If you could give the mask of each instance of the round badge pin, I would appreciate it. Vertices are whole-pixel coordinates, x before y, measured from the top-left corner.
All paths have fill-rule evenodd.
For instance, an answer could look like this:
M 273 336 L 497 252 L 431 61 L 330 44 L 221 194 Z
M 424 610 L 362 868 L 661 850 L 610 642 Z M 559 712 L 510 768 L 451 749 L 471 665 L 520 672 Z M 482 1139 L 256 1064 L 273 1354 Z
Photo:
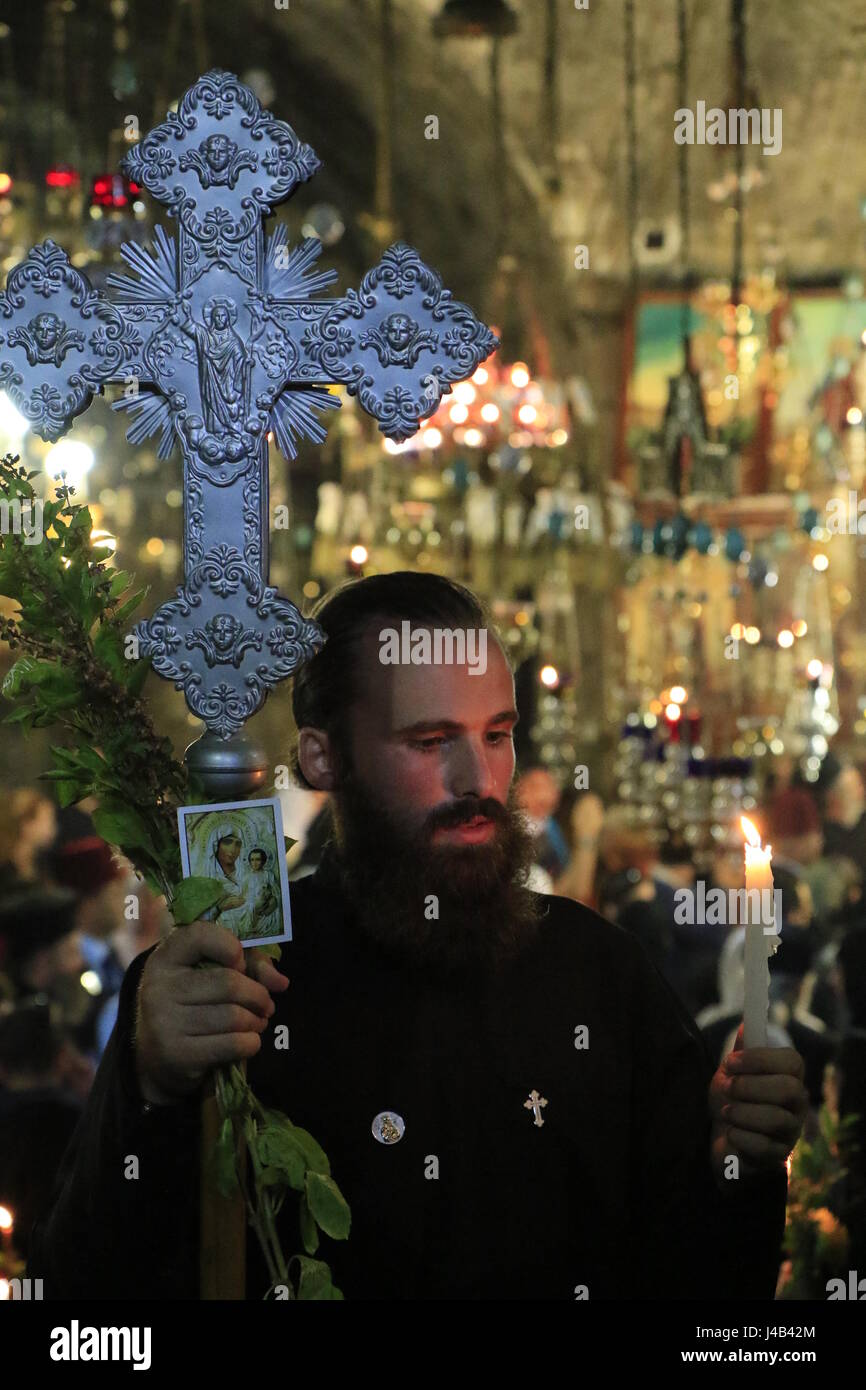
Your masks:
M 371 1127 L 374 1138 L 379 1142 L 386 1145 L 396 1144 L 403 1136 L 405 1129 L 405 1123 L 402 1117 L 392 1110 L 378 1113 L 374 1119 Z

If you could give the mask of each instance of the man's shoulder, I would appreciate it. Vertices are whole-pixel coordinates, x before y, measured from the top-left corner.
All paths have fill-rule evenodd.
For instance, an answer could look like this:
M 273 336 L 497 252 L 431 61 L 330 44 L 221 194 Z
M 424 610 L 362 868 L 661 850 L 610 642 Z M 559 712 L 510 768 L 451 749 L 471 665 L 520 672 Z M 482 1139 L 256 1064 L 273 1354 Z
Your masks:
M 592 954 L 622 968 L 630 964 L 637 965 L 648 960 L 645 951 L 633 934 L 604 918 L 593 909 L 574 899 L 557 895 L 534 894 L 540 904 L 541 924 L 540 939 L 543 946 L 581 955 Z

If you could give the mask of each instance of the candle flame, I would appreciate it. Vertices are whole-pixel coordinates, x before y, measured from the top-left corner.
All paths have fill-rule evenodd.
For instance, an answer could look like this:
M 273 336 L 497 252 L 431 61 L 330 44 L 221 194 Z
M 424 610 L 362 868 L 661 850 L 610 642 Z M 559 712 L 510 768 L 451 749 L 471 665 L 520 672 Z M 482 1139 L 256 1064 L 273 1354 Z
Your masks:
M 761 838 L 757 829 L 751 821 L 746 816 L 741 816 L 740 821 L 742 831 L 749 844 L 755 848 L 761 848 Z

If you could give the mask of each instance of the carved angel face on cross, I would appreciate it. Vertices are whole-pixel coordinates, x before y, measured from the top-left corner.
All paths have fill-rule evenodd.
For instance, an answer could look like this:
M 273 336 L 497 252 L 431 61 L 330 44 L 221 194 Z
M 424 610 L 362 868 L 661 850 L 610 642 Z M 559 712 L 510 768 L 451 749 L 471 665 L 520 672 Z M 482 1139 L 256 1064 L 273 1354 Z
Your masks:
M 228 165 L 232 150 L 232 142 L 224 134 L 213 134 L 204 141 L 200 148 L 212 170 L 218 173 L 223 171 Z
M 56 344 L 61 326 L 60 321 L 54 313 L 42 313 L 37 316 L 30 325 L 33 336 L 41 353 L 50 352 Z
M 417 327 L 409 315 L 402 313 L 392 313 L 384 321 L 382 326 L 386 339 L 395 351 L 402 352 L 408 345 Z

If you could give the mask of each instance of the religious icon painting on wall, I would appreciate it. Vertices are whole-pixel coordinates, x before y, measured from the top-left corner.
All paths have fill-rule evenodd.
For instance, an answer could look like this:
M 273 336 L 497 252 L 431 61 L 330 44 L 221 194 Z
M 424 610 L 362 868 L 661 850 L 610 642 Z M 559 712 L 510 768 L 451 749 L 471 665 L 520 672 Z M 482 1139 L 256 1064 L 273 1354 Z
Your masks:
M 197 877 L 216 879 L 225 889 L 213 907 L 202 913 L 202 917 L 229 928 L 247 948 L 292 939 L 289 893 L 280 799 L 272 799 L 181 807 L 177 810 L 184 878 Z

